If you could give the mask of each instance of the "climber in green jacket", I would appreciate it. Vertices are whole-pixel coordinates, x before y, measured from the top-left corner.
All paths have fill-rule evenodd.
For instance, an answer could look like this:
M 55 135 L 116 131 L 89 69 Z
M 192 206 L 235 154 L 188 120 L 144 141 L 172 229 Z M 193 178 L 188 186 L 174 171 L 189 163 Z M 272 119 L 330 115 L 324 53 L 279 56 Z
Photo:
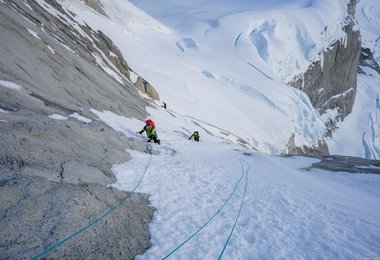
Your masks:
M 198 131 L 194 131 L 194 133 L 189 137 L 189 141 L 193 136 L 195 138 L 193 139 L 197 142 L 199 142 L 199 137 L 200 139 L 199 132 Z
M 145 131 L 148 137 L 148 138 L 147 142 L 151 142 L 149 141 L 153 140 L 155 144 L 156 143 L 160 144 L 160 140 L 157 137 L 157 133 L 153 126 L 149 123 L 147 123 L 141 131 L 137 133 L 141 134 Z

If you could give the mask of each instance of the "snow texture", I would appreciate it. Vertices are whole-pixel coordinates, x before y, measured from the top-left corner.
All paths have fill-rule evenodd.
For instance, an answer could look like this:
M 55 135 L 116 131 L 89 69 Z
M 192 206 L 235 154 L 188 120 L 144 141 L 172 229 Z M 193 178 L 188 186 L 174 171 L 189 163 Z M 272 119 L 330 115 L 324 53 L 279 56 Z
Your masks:
M 72 114 L 68 117 L 76 118 L 76 119 L 85 123 L 90 123 L 93 121 L 90 119 L 82 116 L 77 113 L 74 113 Z
M 58 120 L 67 120 L 68 118 L 64 116 L 57 114 L 52 114 L 47 117 Z
M 159 136 L 162 141 L 161 145 L 151 144 L 152 149 L 160 151 L 159 156 L 128 150 L 133 159 L 129 162 L 115 165 L 112 169 L 117 178 L 116 188 L 128 191 L 132 189 L 140 179 L 148 162 L 152 161 L 137 191 L 150 194 L 150 203 L 157 208 L 153 222 L 150 226 L 152 247 L 136 259 L 153 259 L 162 258 L 173 252 L 171 257 L 183 259 L 217 259 L 226 244 L 223 259 L 297 258 L 326 258 L 343 259 L 379 255 L 380 251 L 380 219 L 378 215 L 380 211 L 380 179 L 378 175 L 368 174 L 351 174 L 339 172 L 328 172 L 316 169 L 307 169 L 316 159 L 297 157 L 284 158 L 271 156 L 247 150 L 233 144 L 228 144 L 200 129 L 201 142 L 197 143 L 187 139 L 196 125 L 191 122 L 176 120 L 168 113 L 157 111 L 152 113 L 154 117 Z M 111 126 L 129 136 L 145 139 L 135 133 L 143 123 L 109 113 L 93 111 Z M 240 214 L 238 209 L 244 201 Z M 236 220 L 236 228 L 231 231 Z M 226 243 L 231 232 L 230 241 Z M 246 184 L 248 189 L 244 195 Z
M 19 85 L 13 82 L 2 80 L 0 80 L 0 86 L 11 89 L 16 90 L 22 90 L 23 88 Z

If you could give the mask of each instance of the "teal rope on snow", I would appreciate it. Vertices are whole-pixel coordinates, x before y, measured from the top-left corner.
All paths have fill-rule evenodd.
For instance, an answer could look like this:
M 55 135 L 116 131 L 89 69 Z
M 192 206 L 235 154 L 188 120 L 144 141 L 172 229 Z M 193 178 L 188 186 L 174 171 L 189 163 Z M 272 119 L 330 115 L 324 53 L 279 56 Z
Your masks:
M 241 212 L 243 205 L 243 203 L 245 199 L 247 189 L 248 181 L 248 174 L 249 168 L 250 168 L 248 163 L 243 160 L 247 165 L 247 169 L 245 173 L 246 177 L 246 181 L 244 191 L 244 193 L 239 210 L 233 226 L 229 235 L 227 241 L 226 241 L 222 251 L 219 256 L 218 259 L 219 260 L 221 259 L 224 252 L 229 242 L 233 232 L 235 228 Z
M 76 232 L 55 244 L 42 252 L 36 255 L 31 260 L 35 260 L 55 249 L 74 237 L 83 232 L 101 220 L 120 207 L 127 199 L 131 197 L 133 193 L 134 193 L 141 183 L 150 165 L 151 165 L 152 159 L 151 149 L 147 149 L 150 154 L 150 158 L 149 162 L 146 166 L 143 174 L 139 181 L 132 191 L 129 193 L 122 199 L 120 201 L 117 205 L 112 208 L 107 212 L 98 218 L 87 225 Z
M 233 190 L 229 196 L 224 202 L 222 205 L 207 222 L 203 225 L 189 237 L 185 240 L 168 254 L 162 258 L 162 260 L 166 259 L 178 250 L 185 244 L 189 241 L 197 234 L 206 226 L 217 216 L 227 203 L 235 192 L 244 175 L 244 168 L 242 162 L 241 163 L 242 169 L 242 173 L 240 177 Z

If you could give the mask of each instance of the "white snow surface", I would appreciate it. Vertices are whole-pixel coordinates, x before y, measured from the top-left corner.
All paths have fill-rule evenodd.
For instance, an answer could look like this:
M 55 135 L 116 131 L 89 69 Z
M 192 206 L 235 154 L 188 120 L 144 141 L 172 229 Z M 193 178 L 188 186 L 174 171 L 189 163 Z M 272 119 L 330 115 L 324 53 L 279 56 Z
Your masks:
M 58 120 L 66 120 L 69 118 L 58 114 L 52 114 L 47 117 Z
M 366 47 L 371 49 L 377 62 L 380 63 L 380 6 L 378 0 L 367 0 L 358 2 L 357 17 L 359 25 L 361 30 L 362 40 L 362 45 Z
M 316 159 L 297 157 L 284 158 L 272 156 L 246 149 L 203 131 L 187 117 L 180 117 L 177 113 L 175 121 L 171 111 L 158 107 L 149 111 L 154 117 L 161 145 L 151 144 L 151 149 L 160 151 L 159 156 L 128 150 L 133 159 L 125 163 L 114 165 L 112 169 L 117 178 L 116 188 L 130 192 L 141 182 L 136 191 L 150 194 L 150 204 L 156 208 L 153 221 L 150 225 L 152 247 L 136 259 L 157 259 L 167 256 L 185 241 L 190 239 L 171 255 L 171 259 L 216 259 L 223 253 L 223 259 L 260 259 L 275 258 L 308 259 L 312 258 L 345 259 L 356 259 L 368 256 L 376 256 L 380 254 L 380 176 L 372 174 L 351 174 L 339 172 L 330 172 L 314 169 L 306 170 Z M 102 112 L 91 110 L 113 128 L 124 133 L 128 136 L 146 140 L 145 136 L 135 133 L 143 127 L 144 122 L 114 114 L 108 111 Z M 200 130 L 200 143 L 187 139 L 193 130 Z
M 13 82 L 4 80 L 0 80 L 0 86 L 4 86 L 3 87 L 15 90 L 21 90 L 23 89 L 22 86 L 19 85 Z
M 355 101 L 352 113 L 348 115 L 342 123 L 341 123 L 331 139 L 327 140 L 330 149 L 330 153 L 348 155 L 367 158 L 370 159 L 380 159 L 380 81 L 380 77 L 376 72 L 368 68 L 365 71 L 366 74 L 358 74 L 358 87 Z
M 69 117 L 76 118 L 76 119 L 85 123 L 91 123 L 92 121 L 92 120 L 83 116 L 82 116 L 75 112 L 76 113 L 74 113 L 70 115 L 69 116 Z

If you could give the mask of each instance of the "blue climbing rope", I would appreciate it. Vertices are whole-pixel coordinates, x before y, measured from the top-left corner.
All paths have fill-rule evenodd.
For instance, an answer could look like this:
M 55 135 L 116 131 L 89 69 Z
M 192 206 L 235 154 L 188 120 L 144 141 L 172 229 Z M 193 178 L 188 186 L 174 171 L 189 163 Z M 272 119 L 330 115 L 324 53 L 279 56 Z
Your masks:
M 147 151 L 150 155 L 149 163 L 147 164 L 145 168 L 142 176 L 137 184 L 131 192 L 127 194 L 124 198 L 121 199 L 117 205 L 112 208 L 107 212 L 98 218 L 79 230 L 71 235 L 60 241 L 42 252 L 34 256 L 32 260 L 40 259 L 39 258 L 53 250 L 79 234 L 83 232 L 101 220 L 120 207 L 126 200 L 132 196 L 132 195 L 140 185 L 152 161 L 152 157 L 151 148 L 149 149 L 148 147 Z
M 250 167 L 248 163 L 243 160 L 241 160 L 245 162 L 247 166 L 248 166 L 246 171 L 245 172 L 246 180 L 245 184 L 244 193 L 240 206 L 239 210 L 237 215 L 233 226 L 227 240 L 226 241 L 224 245 L 223 249 L 220 254 L 218 258 L 218 260 L 220 260 L 221 259 L 226 248 L 231 238 L 233 232 L 235 228 L 241 212 L 246 195 L 248 183 L 248 172 Z
M 169 253 L 162 258 L 162 260 L 166 259 L 178 250 L 185 244 L 188 242 L 205 227 L 217 216 L 227 203 L 235 192 L 244 175 L 244 168 L 242 162 L 241 163 L 242 169 L 242 173 L 233 190 L 226 200 L 224 202 L 220 208 L 216 211 L 212 217 L 196 231 L 179 245 Z

